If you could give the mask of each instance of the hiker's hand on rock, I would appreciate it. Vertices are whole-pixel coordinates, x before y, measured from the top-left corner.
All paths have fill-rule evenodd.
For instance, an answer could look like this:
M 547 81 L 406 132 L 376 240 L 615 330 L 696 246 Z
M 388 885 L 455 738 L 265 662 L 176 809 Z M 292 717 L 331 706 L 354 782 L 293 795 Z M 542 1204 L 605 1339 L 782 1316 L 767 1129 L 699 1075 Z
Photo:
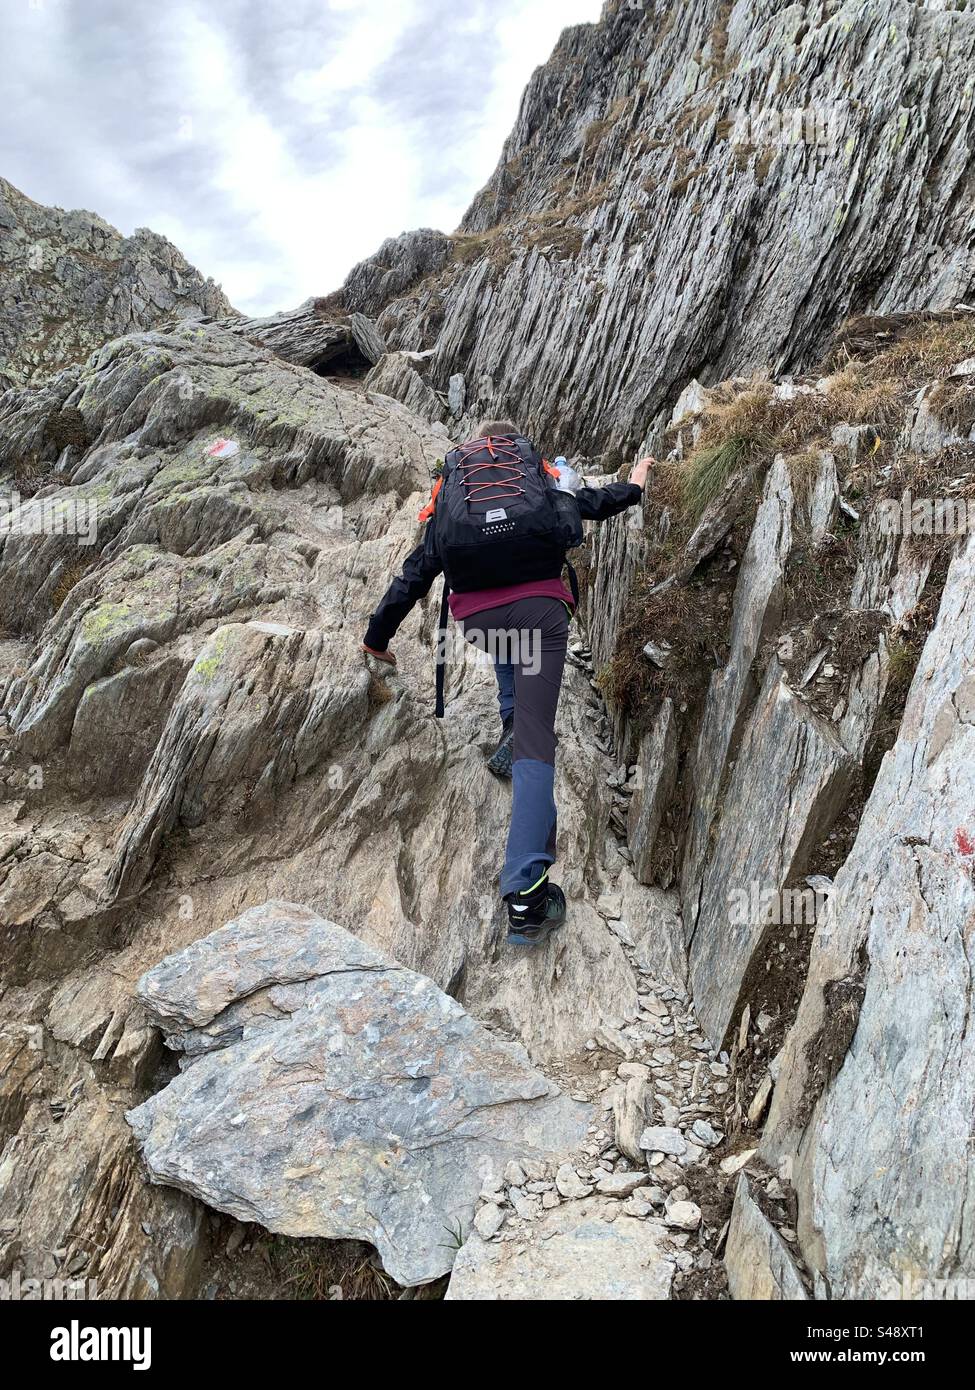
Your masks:
M 362 650 L 367 654 L 374 657 L 378 660 L 395 667 L 397 663 L 395 655 L 390 650 L 380 651 L 372 648 L 363 643 Z
M 629 481 L 634 484 L 642 488 L 645 486 L 649 470 L 657 461 L 651 455 L 640 460 L 634 467 L 630 475 Z

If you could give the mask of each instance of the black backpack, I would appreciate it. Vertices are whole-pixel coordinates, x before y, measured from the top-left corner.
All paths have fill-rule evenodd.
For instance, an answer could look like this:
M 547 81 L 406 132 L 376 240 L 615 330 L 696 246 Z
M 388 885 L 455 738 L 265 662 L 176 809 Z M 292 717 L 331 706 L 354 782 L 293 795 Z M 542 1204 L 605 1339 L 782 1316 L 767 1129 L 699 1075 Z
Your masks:
M 450 590 L 461 593 L 541 579 L 558 578 L 564 566 L 568 549 L 582 540 L 571 532 L 558 505 L 552 470 L 528 439 L 517 435 L 477 439 L 453 450 L 446 458 L 434 513 L 434 541 Z
M 514 435 L 476 439 L 448 453 L 428 514 L 432 519 L 434 545 L 442 564 L 445 578 L 440 620 L 437 680 L 437 717 L 443 716 L 444 653 L 449 591 L 461 593 L 559 577 L 567 563 L 567 551 L 582 542 L 582 527 L 578 506 L 571 494 L 556 490 L 557 472 L 525 437 Z M 577 579 L 570 564 L 569 573 L 574 598 L 578 601 Z

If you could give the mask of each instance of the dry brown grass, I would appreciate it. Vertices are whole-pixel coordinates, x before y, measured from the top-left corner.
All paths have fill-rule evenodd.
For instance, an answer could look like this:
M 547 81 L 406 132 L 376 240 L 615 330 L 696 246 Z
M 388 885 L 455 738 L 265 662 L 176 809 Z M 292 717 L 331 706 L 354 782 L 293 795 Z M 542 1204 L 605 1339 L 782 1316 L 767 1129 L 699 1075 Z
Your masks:
M 759 187 L 763 184 L 774 162 L 778 152 L 774 146 L 767 146 L 761 150 L 756 161 L 755 170 L 755 179 Z
M 504 261 L 510 258 L 510 240 L 505 227 L 499 225 L 484 232 L 475 234 L 457 233 L 451 238 L 455 263 L 469 265 L 486 258 L 494 262 Z
M 747 168 L 749 162 L 757 147 L 749 142 L 735 142 L 728 166 L 728 173 L 733 174 L 743 173 Z
M 688 131 L 697 130 L 714 112 L 715 108 L 712 102 L 690 106 L 680 113 L 674 122 L 673 128 L 675 135 L 681 135 Z
M 883 370 L 879 361 L 869 364 L 850 362 L 843 372 L 831 379 L 828 389 L 804 392 L 791 399 L 778 398 L 771 383 L 757 382 L 750 386 L 719 389 L 700 418 L 701 433 L 684 466 L 684 505 L 697 517 L 738 467 L 770 462 L 777 453 L 809 457 L 817 446 L 828 447 L 835 424 L 872 425 L 880 438 L 902 422 L 913 390 L 905 390 L 901 381 Z
M 837 333 L 826 360 L 826 370 L 835 370 L 855 361 L 860 371 L 870 376 L 896 380 L 905 388 L 917 388 L 945 374 L 957 362 L 975 353 L 975 313 L 953 310 L 937 312 L 926 311 L 878 316 L 859 316 L 847 321 Z
M 61 607 L 74 587 L 86 576 L 90 565 L 82 561 L 76 561 L 65 566 L 60 575 L 51 593 L 51 601 L 52 613 L 57 612 Z
M 582 217 L 601 203 L 604 199 L 607 185 L 604 181 L 585 192 L 570 196 L 562 196 L 557 205 L 530 214 L 527 219 L 524 241 L 528 247 L 550 246 L 563 256 L 576 256 L 581 251 L 586 229 L 570 220 Z
M 928 398 L 933 410 L 961 433 L 975 426 L 975 389 L 946 377 L 955 363 L 975 353 L 975 314 L 909 314 L 853 321 L 842 329 L 829 356 L 836 370 L 821 389 L 811 389 L 811 382 L 790 400 L 776 397 L 772 383 L 759 381 L 716 388 L 705 410 L 698 416 L 699 436 L 683 465 L 682 504 L 692 518 L 699 517 L 733 472 L 742 467 L 768 463 L 778 452 L 794 458 L 796 468 L 815 459 L 816 449 L 830 447 L 833 427 L 842 423 L 874 429 L 878 448 L 902 427 L 917 390 L 926 383 L 939 382 Z M 862 356 L 852 357 L 852 346 L 860 347 Z M 687 421 L 679 429 L 686 433 Z
M 616 98 L 606 113 L 606 120 L 613 124 L 620 122 L 632 109 L 635 103 L 635 97 L 631 94 Z
M 941 380 L 927 398 L 927 403 L 939 420 L 957 434 L 968 437 L 975 426 L 975 386 L 959 381 Z
M 682 467 L 680 489 L 683 508 L 693 520 L 697 520 L 735 471 L 771 459 L 775 451 L 775 435 L 772 417 L 774 403 L 770 386 L 759 386 L 722 400 L 718 398 L 702 418 L 702 429 L 694 449 Z
M 526 243 L 529 247 L 554 250 L 562 259 L 576 257 L 581 251 L 584 243 L 584 230 L 574 226 L 563 226 L 531 233 L 526 239 Z
M 13 466 L 13 481 L 15 489 L 22 498 L 32 497 L 41 487 L 51 480 L 49 465 L 42 464 L 36 455 L 32 455 L 25 458 L 18 459 Z
M 344 291 L 340 289 L 332 292 L 326 296 L 321 296 L 314 298 L 312 307 L 315 316 L 321 320 L 331 322 L 339 321 L 345 318 L 347 313 Z
M 581 145 L 581 152 L 583 156 L 591 153 L 600 143 L 611 127 L 612 123 L 610 119 L 602 118 L 590 122 L 583 134 Z
M 387 1301 L 398 1298 L 399 1288 L 376 1264 L 371 1250 L 354 1242 L 315 1240 L 289 1241 L 287 1251 L 281 1256 L 283 1291 L 288 1298 L 298 1300 L 329 1301 L 340 1297 L 344 1300 L 361 1301 Z
M 374 673 L 370 673 L 370 677 L 367 697 L 368 703 L 368 713 L 370 717 L 382 707 L 390 702 L 393 698 L 393 693 L 386 681 Z
M 687 190 L 691 183 L 707 171 L 707 165 L 701 165 L 691 169 L 671 182 L 668 192 L 670 197 L 678 197 Z

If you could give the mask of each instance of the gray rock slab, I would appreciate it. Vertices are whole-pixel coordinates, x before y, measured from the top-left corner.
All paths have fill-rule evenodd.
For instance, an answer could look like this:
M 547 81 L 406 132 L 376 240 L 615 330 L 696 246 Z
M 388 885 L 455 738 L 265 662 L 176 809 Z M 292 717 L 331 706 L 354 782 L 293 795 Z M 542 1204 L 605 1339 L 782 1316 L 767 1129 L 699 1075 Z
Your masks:
M 850 855 L 838 872 L 813 942 L 809 974 L 796 1021 L 786 1041 L 761 1153 L 772 1166 L 790 1159 L 800 1202 L 798 1232 L 806 1263 L 828 1283 L 834 1298 L 904 1298 L 928 1280 L 975 1276 L 975 1242 L 970 1217 L 975 1190 L 971 1151 L 971 1118 L 975 1102 L 975 1036 L 972 1029 L 971 925 L 975 919 L 975 677 L 975 540 L 970 538 L 950 566 L 936 624 L 922 650 L 896 742 L 882 762 Z
M 801 1301 L 808 1297 L 786 1243 L 750 1196 L 748 1180 L 743 1173 L 739 1177 L 724 1257 L 732 1297 L 736 1300 L 783 1301 Z
M 200 1056 L 164 1089 L 127 1115 L 154 1181 L 174 1186 L 223 1211 L 286 1235 L 361 1239 L 375 1245 L 389 1275 L 405 1286 L 425 1283 L 449 1271 L 453 1257 L 449 1232 L 457 1226 L 469 1230 L 479 1190 L 515 1157 L 550 1159 L 581 1143 L 591 1111 L 565 1098 L 529 1064 L 522 1048 L 493 1036 L 429 980 L 367 951 L 351 934 L 299 907 L 273 902 L 245 913 L 233 923 L 163 962 L 141 980 L 139 995 L 160 1025 L 209 1022 L 229 1003 L 267 987 L 271 980 L 311 979 L 296 1009 Z
M 516 1243 L 485 1242 L 473 1234 L 457 1254 L 446 1297 L 450 1301 L 658 1301 L 668 1299 L 673 1272 L 660 1222 L 620 1215 L 610 1223 L 602 1218 L 603 1205 L 597 1198 L 565 1205 L 545 1214 L 533 1225 L 531 1244 L 524 1248 Z

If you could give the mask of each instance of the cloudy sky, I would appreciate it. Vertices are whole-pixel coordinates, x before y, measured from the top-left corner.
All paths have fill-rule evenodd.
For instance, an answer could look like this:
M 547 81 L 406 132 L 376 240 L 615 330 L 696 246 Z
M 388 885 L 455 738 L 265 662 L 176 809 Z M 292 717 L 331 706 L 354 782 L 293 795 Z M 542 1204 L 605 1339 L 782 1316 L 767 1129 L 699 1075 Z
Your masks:
M 564 25 L 597 19 L 602 0 L 164 0 L 0 0 L 0 36 L 5 90 L 0 125 L 0 173 L 38 202 L 95 211 L 126 233 L 145 225 L 168 236 L 196 266 L 219 281 L 236 307 L 253 314 L 274 311 L 338 286 L 353 263 L 375 250 L 385 237 L 419 225 L 454 230 L 469 200 L 492 172 L 531 70 L 547 58 Z

